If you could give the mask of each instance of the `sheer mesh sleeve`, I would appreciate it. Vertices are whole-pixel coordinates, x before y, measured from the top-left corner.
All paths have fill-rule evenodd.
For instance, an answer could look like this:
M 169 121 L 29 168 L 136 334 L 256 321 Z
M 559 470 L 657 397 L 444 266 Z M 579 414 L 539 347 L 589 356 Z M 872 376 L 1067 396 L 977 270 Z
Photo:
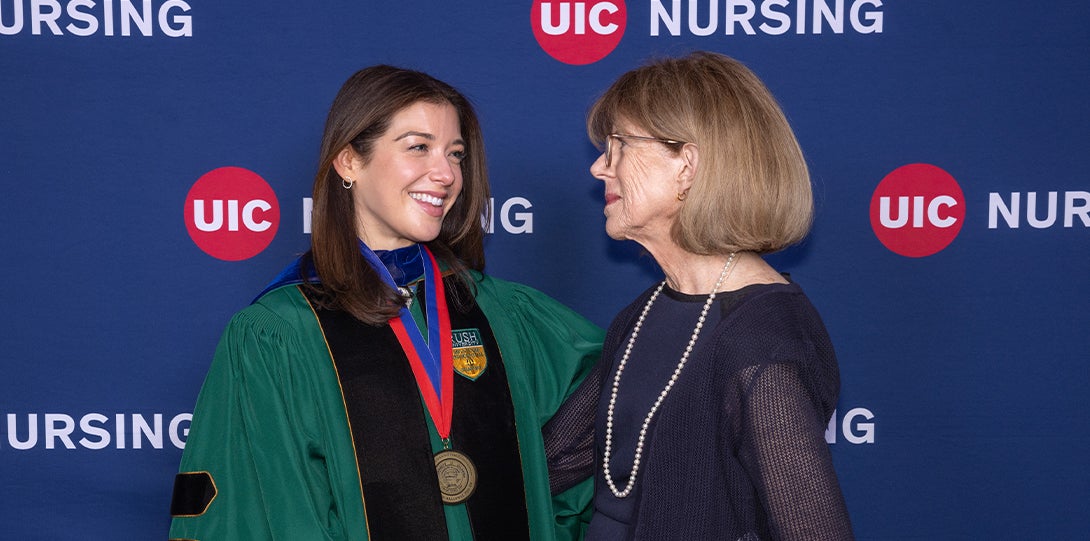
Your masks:
M 797 364 L 780 362 L 755 366 L 742 372 L 749 382 L 743 400 L 744 419 L 742 428 L 744 435 L 741 458 L 757 487 L 775 539 L 790 540 L 853 540 L 849 517 L 832 462 L 831 453 L 824 439 L 824 422 L 801 378 Z
M 546 424 L 542 430 L 549 472 L 550 488 L 553 495 L 563 492 L 592 475 L 594 466 L 594 429 L 595 415 L 602 379 L 603 363 L 597 363 L 595 367 Z

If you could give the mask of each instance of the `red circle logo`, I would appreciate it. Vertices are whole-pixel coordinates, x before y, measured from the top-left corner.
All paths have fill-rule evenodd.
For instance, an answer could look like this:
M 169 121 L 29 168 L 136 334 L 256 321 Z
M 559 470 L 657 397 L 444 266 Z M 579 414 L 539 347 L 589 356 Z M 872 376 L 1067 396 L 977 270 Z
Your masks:
M 870 208 L 871 225 L 878 239 L 891 251 L 906 257 L 924 257 L 932 255 L 946 248 L 958 236 L 965 217 L 965 199 L 960 186 L 952 176 L 941 168 L 927 164 L 910 164 L 895 169 L 880 182 L 872 197 Z
M 206 253 L 221 260 L 238 261 L 253 257 L 265 249 L 275 236 L 280 220 L 280 212 L 278 202 L 274 192 L 267 182 L 254 172 L 238 167 L 221 167 L 202 175 L 191 188 L 186 199 L 184 214 L 188 232 L 197 246 Z
M 615 49 L 624 33 L 627 19 L 626 7 L 623 0 L 552 1 L 534 0 L 531 9 L 531 24 L 536 39 L 543 50 L 555 59 L 567 64 L 584 65 L 601 60 Z

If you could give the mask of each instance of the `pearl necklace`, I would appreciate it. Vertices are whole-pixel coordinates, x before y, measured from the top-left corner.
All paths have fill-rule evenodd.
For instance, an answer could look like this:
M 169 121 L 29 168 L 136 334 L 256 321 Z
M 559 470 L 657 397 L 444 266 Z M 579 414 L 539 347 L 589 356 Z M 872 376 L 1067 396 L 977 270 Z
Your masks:
M 681 356 L 676 369 L 646 416 L 639 434 L 632 467 L 628 482 L 624 490 L 618 490 L 610 474 L 610 460 L 612 445 L 613 416 L 619 388 L 620 379 L 642 325 L 651 307 L 666 284 L 666 280 L 660 283 L 647 302 L 635 325 L 612 382 L 612 392 L 608 407 L 603 462 L 604 478 L 614 496 L 618 498 L 625 498 L 630 494 L 635 484 L 647 431 L 654 415 L 676 382 L 690 355 L 703 326 L 707 314 L 716 296 L 716 292 L 732 271 L 736 253 L 732 252 L 722 270 L 709 296 L 704 305 L 687 346 Z

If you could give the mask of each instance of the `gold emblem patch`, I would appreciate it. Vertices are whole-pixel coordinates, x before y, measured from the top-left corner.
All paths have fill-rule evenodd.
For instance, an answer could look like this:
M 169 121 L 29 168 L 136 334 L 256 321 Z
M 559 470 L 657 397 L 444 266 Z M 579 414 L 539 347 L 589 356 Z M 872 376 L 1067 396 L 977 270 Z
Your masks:
M 455 372 L 471 380 L 475 380 L 487 369 L 487 359 L 479 329 L 462 329 L 452 331 L 453 349 L 453 367 Z

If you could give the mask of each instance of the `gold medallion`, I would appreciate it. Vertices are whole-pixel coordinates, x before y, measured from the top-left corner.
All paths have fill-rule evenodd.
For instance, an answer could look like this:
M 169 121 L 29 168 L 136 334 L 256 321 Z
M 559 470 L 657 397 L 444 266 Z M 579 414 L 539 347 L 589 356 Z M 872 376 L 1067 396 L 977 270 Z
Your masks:
M 454 505 L 465 502 L 474 492 L 477 482 L 477 471 L 471 460 L 465 454 L 451 450 L 445 450 L 435 454 L 434 459 L 442 499 L 445 504 Z

